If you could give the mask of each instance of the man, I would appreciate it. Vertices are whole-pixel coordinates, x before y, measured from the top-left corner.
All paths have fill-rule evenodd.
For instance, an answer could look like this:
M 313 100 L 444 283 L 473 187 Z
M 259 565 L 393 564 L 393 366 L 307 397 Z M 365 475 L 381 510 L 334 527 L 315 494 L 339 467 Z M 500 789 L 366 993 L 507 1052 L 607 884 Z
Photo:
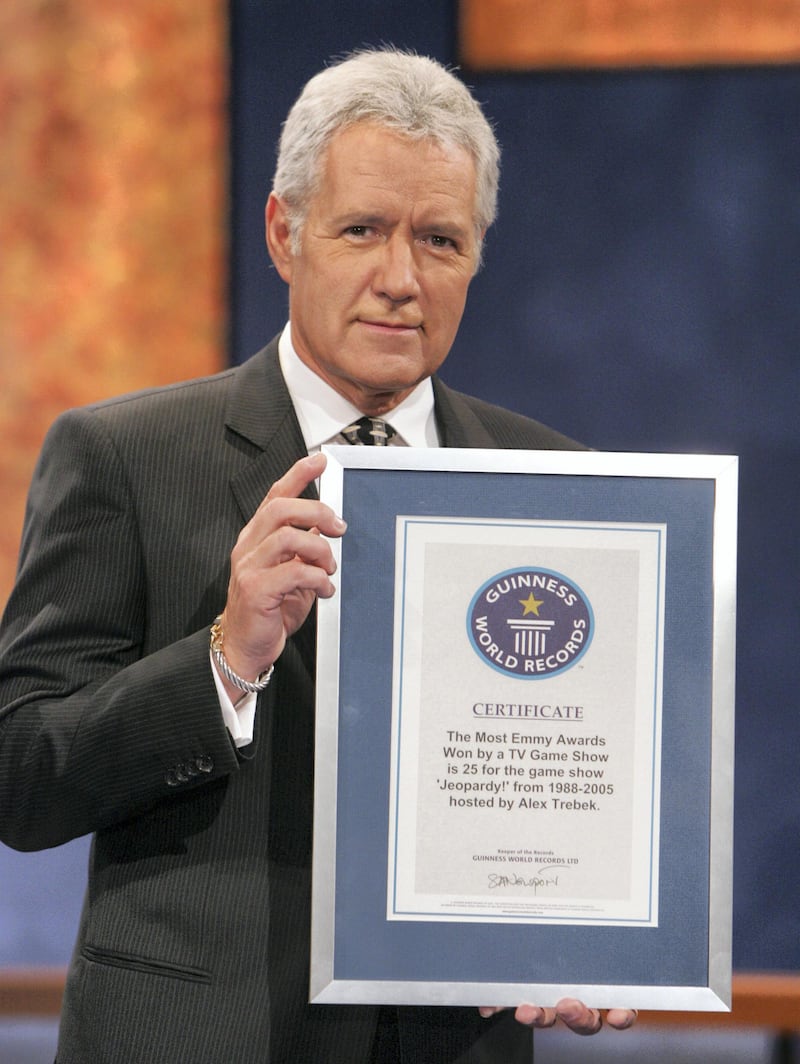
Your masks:
M 114 400 L 63 415 L 48 437 L 32 484 L 17 585 L 5 613 L 0 648 L 0 826 L 4 841 L 23 850 L 44 847 L 94 832 L 87 896 L 65 994 L 58 1064 L 254 1064 L 507 1062 L 530 1059 L 529 1025 L 548 1026 L 557 1013 L 528 1005 L 489 1020 L 492 1010 L 311 1006 L 307 1004 L 315 599 L 335 594 L 331 538 L 345 534 L 343 522 L 317 499 L 314 484 L 325 466 L 321 443 L 354 436 L 362 414 L 375 418 L 366 428 L 394 445 L 566 448 L 578 445 L 537 423 L 453 392 L 434 377 L 453 341 L 497 197 L 497 146 L 481 110 L 458 80 L 430 60 L 385 51 L 358 55 L 311 80 L 287 119 L 266 218 L 268 252 L 289 289 L 289 327 L 246 365 L 209 378 Z M 599 1029 L 599 1013 L 570 1000 L 559 1007 L 560 1016 L 581 1034 Z M 609 1023 L 628 1027 L 634 1014 L 612 1009 Z

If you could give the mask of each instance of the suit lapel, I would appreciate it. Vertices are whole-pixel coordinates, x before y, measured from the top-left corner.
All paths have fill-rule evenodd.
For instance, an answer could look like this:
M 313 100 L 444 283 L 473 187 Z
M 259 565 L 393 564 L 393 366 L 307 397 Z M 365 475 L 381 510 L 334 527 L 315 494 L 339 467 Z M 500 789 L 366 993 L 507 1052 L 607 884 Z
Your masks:
M 251 519 L 270 487 L 299 459 L 307 453 L 304 440 L 278 362 L 276 338 L 264 349 L 242 366 L 236 373 L 226 414 L 226 432 L 242 441 L 247 441 L 253 452 L 253 460 L 231 478 L 231 488 L 246 523 Z M 304 493 L 306 497 L 315 497 L 313 486 Z
M 434 395 L 435 411 L 441 447 L 492 448 L 496 445 L 492 437 L 470 408 L 463 396 L 449 388 L 438 377 L 432 377 Z

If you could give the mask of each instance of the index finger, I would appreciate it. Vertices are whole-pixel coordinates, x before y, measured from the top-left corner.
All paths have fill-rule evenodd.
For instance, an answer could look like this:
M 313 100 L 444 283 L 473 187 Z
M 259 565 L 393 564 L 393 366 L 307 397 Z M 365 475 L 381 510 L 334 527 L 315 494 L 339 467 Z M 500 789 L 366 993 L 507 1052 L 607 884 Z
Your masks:
M 319 452 L 300 459 L 279 479 L 273 483 L 265 498 L 266 503 L 276 498 L 298 498 L 308 486 L 321 475 L 327 465 L 327 457 Z

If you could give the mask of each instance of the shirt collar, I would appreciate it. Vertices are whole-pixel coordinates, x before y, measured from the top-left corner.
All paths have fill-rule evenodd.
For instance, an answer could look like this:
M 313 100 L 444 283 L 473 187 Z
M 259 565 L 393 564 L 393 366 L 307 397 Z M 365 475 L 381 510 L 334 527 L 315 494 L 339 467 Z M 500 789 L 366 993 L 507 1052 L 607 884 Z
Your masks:
M 291 337 L 291 326 L 288 322 L 279 339 L 279 359 L 282 373 L 293 403 L 300 427 L 309 453 L 334 440 L 345 426 L 362 415 L 362 412 L 330 386 L 301 360 L 294 349 Z M 400 442 L 412 447 L 438 447 L 432 384 L 427 377 L 392 411 L 387 419 L 396 430 Z

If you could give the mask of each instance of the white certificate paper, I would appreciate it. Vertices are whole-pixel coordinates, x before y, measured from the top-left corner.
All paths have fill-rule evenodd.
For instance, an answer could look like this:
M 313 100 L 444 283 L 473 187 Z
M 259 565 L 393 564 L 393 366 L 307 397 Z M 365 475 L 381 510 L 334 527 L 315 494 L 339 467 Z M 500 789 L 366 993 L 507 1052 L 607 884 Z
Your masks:
M 399 516 L 396 521 L 395 608 L 387 919 L 392 920 L 621 925 L 658 926 L 660 748 L 666 527 L 660 524 L 539 521 Z

